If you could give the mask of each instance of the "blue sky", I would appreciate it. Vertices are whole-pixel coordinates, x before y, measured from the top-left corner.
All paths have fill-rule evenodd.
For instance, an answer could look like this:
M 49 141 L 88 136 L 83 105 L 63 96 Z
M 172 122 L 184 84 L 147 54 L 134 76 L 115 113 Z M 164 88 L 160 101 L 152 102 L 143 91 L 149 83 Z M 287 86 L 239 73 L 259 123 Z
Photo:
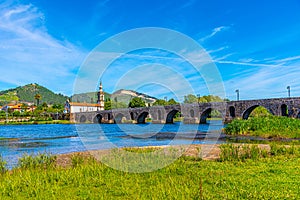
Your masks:
M 126 1 L 114 0 L 93 1 L 23 0 L 17 1 L 9 0 L 0 2 L 0 90 L 6 89 L 30 83 L 38 83 L 58 93 L 69 95 L 73 94 L 73 84 L 82 65 L 90 53 L 98 44 L 114 35 L 127 30 L 144 27 L 158 27 L 170 29 L 183 33 L 198 42 L 210 56 L 217 67 L 222 77 L 225 90 L 225 96 L 230 99 L 236 99 L 235 89 L 240 89 L 240 99 L 249 99 L 283 97 L 287 96 L 287 85 L 291 86 L 291 96 L 300 96 L 300 1 L 293 0 L 283 1 L 261 1 L 257 0 L 241 1 L 209 0 L 211 1 L 191 0 L 162 1 L 130 0 Z M 144 54 L 159 57 L 165 58 L 154 62 L 165 65 L 176 65 L 186 80 L 191 81 L 196 94 L 205 95 L 209 93 L 205 87 L 204 81 L 193 77 L 186 73 L 187 64 L 178 65 L 169 61 L 173 56 L 162 51 L 152 51 L 147 50 L 134 52 L 135 58 L 128 61 L 128 57 L 115 61 L 110 68 L 111 72 L 117 67 L 138 66 L 153 62 L 149 57 L 145 58 Z M 124 88 L 138 90 L 161 98 L 165 96 L 173 97 L 170 91 L 164 86 L 158 87 L 146 84 L 133 88 Z M 108 72 L 101 77 L 106 92 L 111 92 L 116 89 L 115 84 L 121 73 Z M 162 75 L 156 74 L 156 79 L 166 79 Z M 98 83 L 94 83 L 94 89 Z

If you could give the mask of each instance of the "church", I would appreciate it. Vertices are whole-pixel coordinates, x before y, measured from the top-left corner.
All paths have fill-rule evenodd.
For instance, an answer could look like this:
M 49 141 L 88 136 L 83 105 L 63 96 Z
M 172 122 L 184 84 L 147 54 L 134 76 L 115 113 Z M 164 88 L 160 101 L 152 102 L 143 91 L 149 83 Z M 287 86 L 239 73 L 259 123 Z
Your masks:
M 73 102 L 69 102 L 69 100 L 66 101 L 65 106 L 65 113 L 70 113 L 87 112 L 99 111 L 104 110 L 104 93 L 103 89 L 102 82 L 100 82 L 99 90 L 97 94 L 97 103 L 93 104 L 94 103 L 89 103 Z

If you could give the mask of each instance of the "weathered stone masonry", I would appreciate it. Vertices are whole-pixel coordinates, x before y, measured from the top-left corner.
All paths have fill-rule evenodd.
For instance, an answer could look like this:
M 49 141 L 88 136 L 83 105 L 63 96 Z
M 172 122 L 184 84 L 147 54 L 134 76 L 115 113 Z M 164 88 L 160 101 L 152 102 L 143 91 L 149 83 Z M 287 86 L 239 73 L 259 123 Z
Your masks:
M 247 119 L 252 111 L 258 106 L 262 106 L 269 110 L 273 115 L 300 118 L 300 97 L 295 98 L 282 98 L 270 99 L 250 100 L 226 102 L 206 103 L 182 104 L 178 105 L 162 106 L 158 106 L 138 108 L 107 110 L 91 112 L 73 113 L 71 116 L 71 121 L 78 123 L 84 123 L 88 122 L 95 123 L 145 123 L 147 116 L 151 116 L 152 120 L 152 123 L 173 123 L 173 118 L 177 112 L 180 112 L 183 117 L 184 115 L 184 123 L 206 123 L 206 120 L 209 116 L 212 110 L 218 110 L 221 114 L 224 121 L 229 121 L 235 118 L 240 118 Z

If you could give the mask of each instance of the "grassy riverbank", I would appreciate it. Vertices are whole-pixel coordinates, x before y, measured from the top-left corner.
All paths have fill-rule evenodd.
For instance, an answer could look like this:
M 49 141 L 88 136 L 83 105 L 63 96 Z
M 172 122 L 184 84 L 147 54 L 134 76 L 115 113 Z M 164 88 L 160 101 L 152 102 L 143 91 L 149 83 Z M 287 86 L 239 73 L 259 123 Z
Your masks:
M 4 121 L 0 122 L 0 125 L 28 125 L 45 124 L 74 124 L 68 120 L 45 120 L 37 121 L 33 120 L 31 121 L 10 121 L 8 122 Z
M 232 135 L 244 135 L 257 136 L 267 138 L 300 138 L 300 119 L 294 119 L 285 117 L 273 116 L 266 116 L 264 117 L 252 117 L 247 120 L 237 119 L 228 124 L 224 130 L 225 134 Z
M 300 197 L 299 155 L 300 151 L 298 146 L 293 152 L 282 146 L 272 147 L 271 151 L 266 154 L 260 154 L 265 156 L 256 156 L 241 160 L 237 157 L 227 153 L 232 151 L 239 152 L 243 155 L 244 149 L 239 146 L 225 145 L 221 149 L 221 154 L 224 153 L 222 159 L 215 161 L 205 161 L 185 156 L 177 160 L 172 164 L 162 169 L 148 173 L 129 173 L 115 170 L 91 158 L 84 157 L 77 155 L 71 157 L 71 165 L 66 167 L 54 165 L 52 157 L 42 156 L 35 159 L 29 157 L 23 158 L 18 168 L 11 171 L 3 172 L 0 176 L 0 199 L 7 199 L 118 199 L 296 199 Z M 256 145 L 249 155 L 256 155 Z M 131 151 L 141 152 L 141 149 L 137 150 L 131 149 Z M 233 159 L 226 161 L 229 155 Z

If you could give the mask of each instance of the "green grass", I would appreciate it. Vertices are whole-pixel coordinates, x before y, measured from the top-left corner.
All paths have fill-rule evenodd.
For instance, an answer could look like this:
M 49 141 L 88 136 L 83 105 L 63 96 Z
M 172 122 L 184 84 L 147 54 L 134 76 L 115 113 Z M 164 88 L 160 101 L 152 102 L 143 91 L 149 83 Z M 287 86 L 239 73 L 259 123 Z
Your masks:
M 53 162 L 48 162 L 50 157 L 44 156 L 33 158 L 43 164 L 35 165 L 29 164 L 21 165 L 11 171 L 4 171 L 0 176 L 0 199 L 111 199 L 298 199 L 300 196 L 300 182 L 299 165 L 300 161 L 299 154 L 295 152 L 287 154 L 283 151 L 277 149 L 284 148 L 281 146 L 276 146 L 276 156 L 272 154 L 265 158 L 251 159 L 253 158 L 244 159 L 243 162 L 235 160 L 219 162 L 220 161 L 202 161 L 190 159 L 184 157 L 177 160 L 172 164 L 162 169 L 148 173 L 131 173 L 115 170 L 90 158 L 85 163 L 79 155 L 72 157 L 72 166 L 65 168 L 53 165 Z M 34 163 L 30 157 L 26 156 L 26 163 Z M 140 148 L 136 152 L 141 152 Z
M 226 126 L 224 130 L 226 134 L 231 135 L 245 135 L 258 136 L 266 138 L 300 138 L 300 119 L 294 119 L 286 117 L 274 116 L 267 116 L 265 117 L 253 117 L 246 120 L 238 119 L 234 120 Z
M 4 121 L 5 122 L 0 122 L 0 125 L 25 125 L 42 124 L 74 124 L 68 120 L 52 120 L 50 121 L 12 121 L 7 123 Z

